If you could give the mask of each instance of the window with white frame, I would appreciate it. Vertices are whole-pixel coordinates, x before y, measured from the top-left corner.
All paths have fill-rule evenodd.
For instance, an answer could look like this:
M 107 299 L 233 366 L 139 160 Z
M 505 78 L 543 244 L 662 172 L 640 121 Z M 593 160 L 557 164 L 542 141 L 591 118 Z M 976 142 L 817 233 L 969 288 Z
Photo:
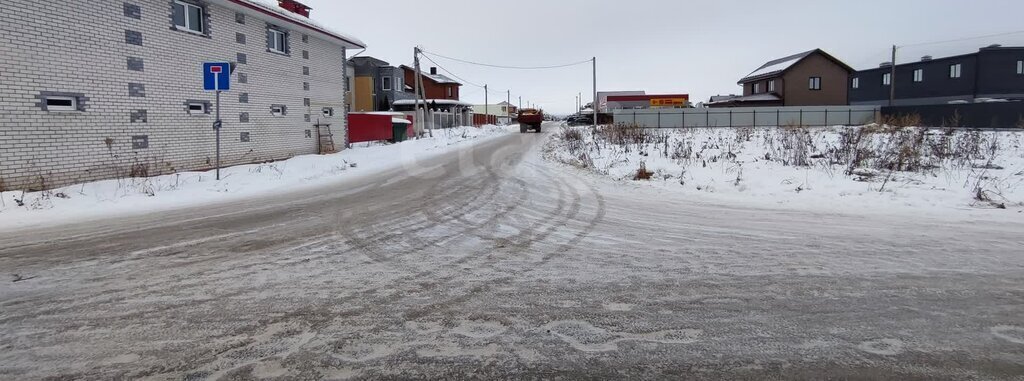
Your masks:
M 283 54 L 287 54 L 287 34 L 283 31 L 277 29 L 271 28 L 267 28 L 268 44 L 268 49 L 272 52 Z
M 324 117 L 333 117 L 334 115 L 334 109 L 331 107 L 325 107 L 322 109 L 322 113 Z
M 810 77 L 809 80 L 809 89 L 812 90 L 821 90 L 821 77 Z
M 856 77 L 852 79 L 852 83 L 851 87 L 854 89 L 859 89 L 859 86 L 860 82 L 859 77 Z
M 286 113 L 286 107 L 283 105 L 272 105 L 271 108 L 271 114 L 276 117 L 281 117 L 285 115 Z
M 448 98 L 453 96 L 453 92 L 452 87 L 447 87 L 446 90 Z
M 772 80 L 768 82 L 768 92 L 775 92 L 776 90 L 776 84 L 775 80 Z
M 913 81 L 916 82 L 923 82 L 923 69 L 915 69 L 913 73 Z
M 392 78 L 390 77 L 383 77 L 382 80 L 382 90 L 387 91 L 393 90 L 392 89 Z
M 208 105 L 204 102 L 188 102 L 187 107 L 187 112 L 191 115 L 207 115 L 207 109 Z
M 884 73 L 882 78 L 882 82 L 884 86 L 885 86 L 891 85 L 891 73 Z
M 1017 63 L 1017 74 L 1024 74 L 1024 60 L 1018 60 Z
M 961 78 L 962 72 L 962 64 L 952 64 L 954 65 L 950 65 L 950 78 Z
M 197 33 L 205 33 L 204 16 L 204 12 L 201 6 L 186 1 L 174 0 L 172 8 L 173 12 L 172 17 L 174 23 L 177 28 Z
M 752 87 L 752 93 L 757 94 L 761 92 L 761 90 L 760 83 L 754 83 Z
M 46 111 L 78 111 L 78 101 L 76 97 L 68 96 L 49 96 L 45 98 Z

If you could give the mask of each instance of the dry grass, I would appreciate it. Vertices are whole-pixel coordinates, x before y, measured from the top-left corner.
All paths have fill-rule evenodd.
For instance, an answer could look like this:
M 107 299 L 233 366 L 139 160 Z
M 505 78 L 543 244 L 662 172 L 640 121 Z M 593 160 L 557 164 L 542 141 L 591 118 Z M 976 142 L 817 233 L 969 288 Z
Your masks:
M 898 115 L 883 115 L 878 124 L 883 126 L 902 127 L 913 127 L 922 125 L 922 120 L 919 114 L 900 114 Z
M 633 179 L 637 181 L 642 180 L 649 180 L 654 176 L 654 172 L 649 171 L 646 167 L 646 165 L 642 160 L 638 169 Z

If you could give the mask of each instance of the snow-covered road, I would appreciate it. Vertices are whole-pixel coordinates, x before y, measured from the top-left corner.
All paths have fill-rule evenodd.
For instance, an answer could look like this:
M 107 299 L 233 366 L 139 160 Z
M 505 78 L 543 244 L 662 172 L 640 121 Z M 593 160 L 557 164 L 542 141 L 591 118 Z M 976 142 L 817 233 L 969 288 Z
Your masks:
M 42 228 L 0 236 L 0 270 L 26 279 L 0 282 L 0 379 L 128 379 L 557 378 L 731 378 L 1005 379 L 1024 375 L 1024 223 L 975 215 L 936 217 L 906 215 L 821 213 L 716 205 L 658 188 L 623 185 L 544 161 L 538 153 L 544 134 L 513 134 L 361 179 L 341 188 L 317 188 L 271 197 L 56 228 Z

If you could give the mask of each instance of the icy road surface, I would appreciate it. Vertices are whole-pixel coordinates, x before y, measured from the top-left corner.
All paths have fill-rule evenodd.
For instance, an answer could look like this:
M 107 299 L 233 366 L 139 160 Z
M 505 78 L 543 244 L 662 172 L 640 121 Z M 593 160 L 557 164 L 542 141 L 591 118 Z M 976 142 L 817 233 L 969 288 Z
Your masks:
M 1024 376 L 1024 223 L 1006 220 L 795 212 L 714 205 L 655 189 L 601 180 L 541 160 L 537 151 L 544 134 L 512 135 L 390 172 L 341 189 L 321 189 L 237 203 L 56 228 L 2 234 L 0 240 L 0 379 L 283 379 L 708 378 L 1008 379 Z

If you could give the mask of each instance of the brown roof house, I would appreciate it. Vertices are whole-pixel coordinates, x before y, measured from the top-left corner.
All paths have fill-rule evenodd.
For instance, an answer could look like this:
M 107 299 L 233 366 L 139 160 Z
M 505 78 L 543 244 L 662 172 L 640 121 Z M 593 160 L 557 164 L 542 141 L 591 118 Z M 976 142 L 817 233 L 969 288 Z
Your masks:
M 709 107 L 758 107 L 844 105 L 848 104 L 847 89 L 849 77 L 853 69 L 841 61 L 820 49 L 813 50 L 769 61 L 743 78 L 737 83 L 743 86 L 743 96 L 708 103 Z

